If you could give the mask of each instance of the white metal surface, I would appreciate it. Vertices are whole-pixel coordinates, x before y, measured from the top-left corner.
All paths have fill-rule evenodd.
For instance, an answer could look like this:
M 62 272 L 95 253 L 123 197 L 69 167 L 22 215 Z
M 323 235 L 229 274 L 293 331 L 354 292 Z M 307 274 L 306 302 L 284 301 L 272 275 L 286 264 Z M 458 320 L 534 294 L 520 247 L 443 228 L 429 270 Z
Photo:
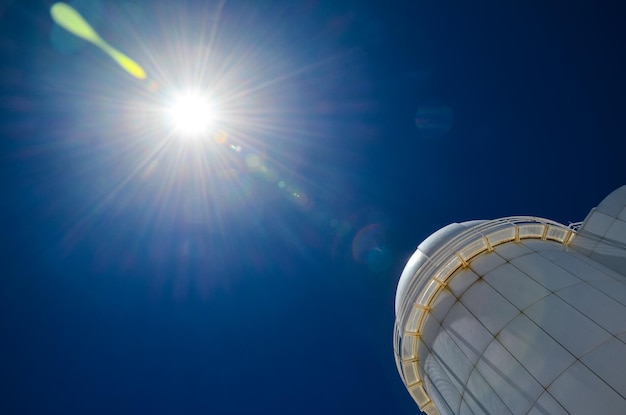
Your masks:
M 518 217 L 450 225 L 435 233 L 420 245 L 402 273 L 396 297 L 396 324 L 394 332 L 394 345 L 398 369 L 407 388 L 421 409 L 428 414 L 551 414 L 626 413 L 626 290 L 626 278 L 620 272 L 617 248 L 626 244 L 626 232 L 620 240 L 620 215 L 625 214 L 626 191 L 625 187 L 615 192 L 592 213 L 581 227 L 582 237 L 566 226 L 542 218 Z M 609 224 L 604 216 L 594 216 L 594 212 L 613 217 Z M 610 255 L 599 246 L 610 244 Z M 624 204 L 619 208 L 615 198 Z
M 601 202 L 599 206 L 591 210 L 581 227 L 576 238 L 572 242 L 572 247 L 585 255 L 625 276 L 626 274 L 626 186 L 622 186 L 614 191 Z

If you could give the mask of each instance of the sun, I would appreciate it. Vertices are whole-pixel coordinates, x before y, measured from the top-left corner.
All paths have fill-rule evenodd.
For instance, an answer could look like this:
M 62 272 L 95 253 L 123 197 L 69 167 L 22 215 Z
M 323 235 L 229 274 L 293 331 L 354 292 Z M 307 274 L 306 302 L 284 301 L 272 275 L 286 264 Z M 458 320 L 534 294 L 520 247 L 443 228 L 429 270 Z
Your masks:
M 169 109 L 169 115 L 170 121 L 176 133 L 182 138 L 193 138 L 203 136 L 210 132 L 216 117 L 214 106 L 208 97 L 204 94 L 191 92 L 187 92 L 176 96 L 172 104 Z

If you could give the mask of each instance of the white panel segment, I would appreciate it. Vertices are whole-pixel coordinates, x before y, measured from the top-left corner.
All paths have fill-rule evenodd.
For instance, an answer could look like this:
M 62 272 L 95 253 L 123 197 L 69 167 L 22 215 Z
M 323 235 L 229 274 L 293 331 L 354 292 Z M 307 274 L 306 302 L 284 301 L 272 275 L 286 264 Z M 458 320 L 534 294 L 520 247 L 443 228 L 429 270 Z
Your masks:
M 468 268 L 458 271 L 448 282 L 448 288 L 459 298 L 467 289 L 471 285 L 480 277 L 470 269 Z
M 604 264 L 583 255 L 575 255 L 576 258 L 584 262 L 589 265 L 593 268 L 598 270 L 599 274 L 598 279 L 601 279 L 607 277 L 613 278 L 614 280 L 623 281 L 626 276 L 625 274 L 618 272 Z M 623 250 L 620 254 L 622 256 L 626 255 Z
M 581 228 L 572 239 L 571 247 L 583 255 L 588 256 L 594 250 L 598 243 L 600 237 L 591 233 L 585 232 Z
M 466 387 L 463 397 L 472 411 L 476 414 L 486 414 L 484 415 L 497 414 L 502 415 L 511 414 L 511 412 L 504 404 L 500 398 L 477 370 L 474 370 L 471 375 Z
M 583 226 L 583 230 L 599 236 L 604 236 L 611 226 L 615 219 L 615 217 L 606 214 L 594 209 L 586 220 Z
M 460 415 L 475 415 L 473 411 L 470 408 L 465 400 L 462 400 L 460 409 L 459 414 Z
M 574 356 L 561 346 L 524 315 L 519 315 L 501 331 L 498 338 L 504 347 L 545 387 L 551 383 L 557 376 L 575 360 Z
M 445 401 L 447 406 L 451 407 L 451 413 L 454 413 L 460 405 L 461 393 L 449 376 L 449 372 L 444 369 L 441 364 L 442 362 L 432 354 L 430 354 L 424 363 L 424 368 L 429 380 L 426 384 L 429 394 L 434 397 L 438 395 L 440 396 L 441 401 Z M 437 392 L 432 392 L 434 388 Z M 441 407 L 441 406 L 438 402 L 438 406 Z
M 470 262 L 470 268 L 478 275 L 483 276 L 494 269 L 498 267 L 506 262 L 506 260 L 500 256 L 494 253 L 486 253 L 478 256 Z
M 626 222 L 619 220 L 615 220 L 611 227 L 607 232 L 603 239 L 595 246 L 594 251 L 590 256 L 591 258 L 624 275 L 626 275 L 626 253 L 624 247 L 626 243 Z
M 616 219 L 607 232 L 605 236 L 608 240 L 616 241 L 622 244 L 626 244 L 626 222 L 622 221 L 623 220 Z
M 430 352 L 430 348 L 420 339 L 417 343 L 417 355 L 420 361 L 425 360 L 425 359 L 428 355 Z
M 579 358 L 600 344 L 613 337 L 610 333 L 589 319 L 554 294 L 542 299 L 525 311 L 525 314 L 559 343 L 578 358 Z
M 626 186 L 623 186 L 606 197 L 598 207 L 592 210 L 585 220 L 582 227 L 572 244 L 573 248 L 601 263 L 621 273 L 626 275 L 626 261 L 624 247 L 626 240 L 626 221 L 622 218 L 618 218 L 626 207 Z
M 622 281 L 618 281 L 612 278 L 607 278 L 607 279 L 592 281 L 589 283 L 605 294 L 614 299 L 623 305 L 626 305 L 626 278 Z
M 561 244 L 553 241 L 549 241 L 538 239 L 523 239 L 520 243 L 524 246 L 533 251 L 537 252 L 549 250 L 563 250 L 564 246 Z
M 581 360 L 590 370 L 613 387 L 616 391 L 626 398 L 626 375 L 625 371 L 626 365 L 626 344 L 614 337 L 611 340 L 603 344 L 584 356 Z
M 549 290 L 554 291 L 580 282 L 580 279 L 576 277 L 569 272 L 557 265 L 551 262 L 539 254 L 534 254 L 518 258 L 511 261 L 511 263 L 531 277 L 540 284 Z
M 490 272 L 490 273 L 483 278 L 502 295 L 520 310 L 523 310 L 543 297 L 551 293 L 551 292 L 531 278 L 526 274 L 510 263 L 506 263 Z
M 452 308 L 442 323 L 442 327 L 456 343 L 462 351 L 472 362 L 476 362 L 487 346 L 494 338 L 487 330 L 459 301 Z
M 430 312 L 432 316 L 440 322 L 443 320 L 452 306 L 457 300 L 453 293 L 448 289 L 444 288 L 438 295 L 433 302 Z
M 596 209 L 611 216 L 617 216 L 622 210 L 626 205 L 626 186 L 623 186 L 615 190 L 604 199 Z
M 626 221 L 626 206 L 624 206 L 621 212 L 618 217 L 621 220 Z
M 569 415 L 562 406 L 545 390 L 533 407 L 528 413 L 528 415 Z
M 431 352 L 439 362 L 441 366 L 446 372 L 450 380 L 459 391 L 462 391 L 474 367 L 474 362 L 470 361 L 466 355 L 462 351 L 453 339 L 443 330 L 436 340 Z M 453 408 L 458 408 L 458 405 Z
M 529 409 L 537 399 L 545 390 L 514 358 L 498 341 L 493 341 L 487 348 L 484 354 L 477 364 L 477 369 L 485 379 L 492 387 L 512 413 L 516 415 L 522 415 L 527 413 Z
M 492 334 L 498 333 L 502 327 L 521 312 L 516 308 L 493 288 L 483 280 L 479 280 L 468 289 L 463 295 L 460 300 Z
M 604 266 L 586 257 L 581 255 L 574 251 L 563 252 L 559 251 L 547 251 L 539 253 L 544 257 L 553 263 L 582 280 L 588 281 L 605 278 L 609 275 L 615 275 L 615 272 Z
M 510 260 L 516 258 L 532 253 L 533 251 L 519 243 L 511 242 L 496 246 L 493 251 L 506 260 Z
M 612 389 L 579 361 L 577 361 L 555 380 L 550 386 L 548 390 L 565 409 L 572 415 L 607 414 L 626 414 L 626 400 Z
M 431 398 L 441 415 L 455 415 L 455 411 L 452 410 L 437 389 L 430 379 L 431 378 L 425 377 L 425 386 L 429 393 Z
M 429 314 L 422 327 L 421 337 L 425 344 L 431 348 L 438 334 L 441 329 L 440 323 L 434 318 Z
M 556 294 L 565 301 L 599 325 L 610 332 L 614 335 L 618 335 L 626 331 L 626 306 L 619 303 L 593 287 L 584 282 L 579 284 L 559 290 Z

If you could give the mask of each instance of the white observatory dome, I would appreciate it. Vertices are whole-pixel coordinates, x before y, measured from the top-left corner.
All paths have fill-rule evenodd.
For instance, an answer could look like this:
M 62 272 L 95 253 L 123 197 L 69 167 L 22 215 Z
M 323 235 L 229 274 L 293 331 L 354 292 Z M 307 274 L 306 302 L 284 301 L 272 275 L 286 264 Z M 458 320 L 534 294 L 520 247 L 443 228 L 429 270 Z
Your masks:
M 428 414 L 552 414 L 626 414 L 626 309 L 626 185 L 614 192 L 589 213 L 584 223 L 567 226 L 546 219 L 534 217 L 512 217 L 486 221 L 475 221 L 451 224 L 434 233 L 419 245 L 402 272 L 397 289 L 395 307 L 394 348 L 397 367 L 405 386 L 422 411 Z

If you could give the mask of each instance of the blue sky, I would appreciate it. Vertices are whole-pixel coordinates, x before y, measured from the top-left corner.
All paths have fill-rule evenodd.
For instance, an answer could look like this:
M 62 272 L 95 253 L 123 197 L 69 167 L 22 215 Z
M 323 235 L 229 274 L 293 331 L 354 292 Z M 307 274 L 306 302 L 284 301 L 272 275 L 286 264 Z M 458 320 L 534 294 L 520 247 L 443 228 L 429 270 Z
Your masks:
M 626 182 L 622 151 L 624 102 L 623 12 L 607 2 L 581 2 L 565 6 L 542 2 L 451 1 L 369 2 L 345 1 L 76 1 L 75 6 L 107 40 L 144 66 L 149 80 L 134 80 L 98 49 L 62 31 L 50 20 L 48 0 L 0 2 L 0 175 L 1 197 L 0 328 L 4 332 L 1 413 L 325 413 L 410 414 L 418 411 L 396 373 L 392 348 L 394 290 L 405 262 L 422 239 L 450 222 L 524 214 L 540 216 L 566 223 L 579 221 L 611 191 Z M 221 116 L 209 140 L 190 143 L 173 135 L 160 112 L 180 89 L 208 90 L 220 104 Z

